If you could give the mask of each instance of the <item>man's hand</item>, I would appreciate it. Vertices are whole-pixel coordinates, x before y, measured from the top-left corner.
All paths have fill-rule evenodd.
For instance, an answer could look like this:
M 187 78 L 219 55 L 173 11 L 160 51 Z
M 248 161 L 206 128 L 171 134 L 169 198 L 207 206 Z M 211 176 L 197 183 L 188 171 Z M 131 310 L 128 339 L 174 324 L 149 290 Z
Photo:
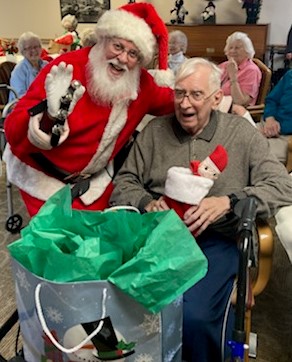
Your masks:
M 205 198 L 201 201 L 199 205 L 192 206 L 185 212 L 184 217 L 184 221 L 188 228 L 191 232 L 196 231 L 195 236 L 200 235 L 209 225 L 213 223 L 226 214 L 230 211 L 230 200 L 228 196 L 223 196 L 219 197 L 209 197 Z
M 61 99 L 67 92 L 71 84 L 73 75 L 73 66 L 70 64 L 67 65 L 65 62 L 61 62 L 61 63 L 52 67 L 46 78 L 45 83 L 45 87 L 47 98 L 48 112 L 51 117 L 56 117 L 59 110 L 60 109 Z M 69 114 L 71 113 L 78 100 L 81 98 L 85 90 L 85 87 L 81 85 L 74 91 L 73 98 L 70 105 L 68 113 Z
M 163 197 L 161 197 L 157 200 L 153 200 L 148 204 L 146 205 L 145 209 L 147 212 L 156 211 L 160 211 L 169 210 L 169 208 L 165 201 Z
M 280 125 L 280 123 L 273 117 L 267 117 L 263 126 L 261 130 L 262 133 L 265 137 L 270 138 L 275 137 L 279 137 L 281 128 Z

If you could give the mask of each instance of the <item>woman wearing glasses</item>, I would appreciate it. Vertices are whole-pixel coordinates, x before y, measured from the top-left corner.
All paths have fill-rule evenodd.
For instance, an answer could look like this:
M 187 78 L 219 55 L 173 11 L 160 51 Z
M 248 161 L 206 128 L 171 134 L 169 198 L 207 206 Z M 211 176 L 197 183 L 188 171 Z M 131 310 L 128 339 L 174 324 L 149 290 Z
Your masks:
M 32 82 L 35 78 L 39 72 L 48 62 L 45 60 L 41 59 L 42 47 L 40 38 L 35 34 L 31 32 L 24 32 L 20 37 L 18 43 L 18 47 L 21 54 L 23 55 L 24 59 L 17 64 L 12 72 L 10 81 L 10 85 L 14 88 L 18 95 L 20 97 L 24 95 Z M 15 97 L 14 93 L 10 91 L 9 101 L 12 101 Z

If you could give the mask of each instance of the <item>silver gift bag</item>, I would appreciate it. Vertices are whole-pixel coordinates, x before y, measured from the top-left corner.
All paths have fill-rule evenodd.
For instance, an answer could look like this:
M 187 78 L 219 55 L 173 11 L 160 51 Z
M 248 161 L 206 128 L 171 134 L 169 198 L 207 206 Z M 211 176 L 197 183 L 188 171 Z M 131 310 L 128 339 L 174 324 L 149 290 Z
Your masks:
M 140 304 L 119 290 L 112 284 L 106 281 L 100 281 L 61 283 L 51 282 L 35 275 L 19 264 L 16 260 L 12 259 L 12 267 L 15 283 L 17 306 L 26 362 L 53 362 L 88 361 L 93 362 L 111 360 L 133 362 L 181 362 L 182 320 L 182 297 L 163 309 L 160 313 L 152 314 Z

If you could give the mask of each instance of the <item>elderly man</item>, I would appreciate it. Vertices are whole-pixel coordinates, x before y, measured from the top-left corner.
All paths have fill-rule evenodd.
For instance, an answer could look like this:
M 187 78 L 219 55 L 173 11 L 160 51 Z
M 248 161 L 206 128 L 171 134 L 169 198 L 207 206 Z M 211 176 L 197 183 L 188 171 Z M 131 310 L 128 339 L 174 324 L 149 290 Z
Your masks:
M 164 195 L 167 172 L 173 165 L 189 169 L 191 160 L 205 160 L 220 143 L 228 152 L 228 165 L 215 181 L 208 194 L 199 204 L 190 206 L 182 216 L 185 223 L 208 258 L 209 266 L 207 276 L 185 293 L 184 298 L 183 358 L 186 361 L 198 362 L 221 361 L 221 340 L 228 340 L 233 326 L 231 317 L 227 325 L 227 335 L 222 335 L 223 321 L 237 269 L 238 255 L 235 237 L 238 220 L 234 214 L 233 209 L 237 201 L 248 196 L 253 196 L 258 200 L 257 215 L 264 218 L 270 217 L 282 206 L 292 204 L 292 179 L 270 151 L 267 141 L 258 130 L 243 118 L 215 110 L 222 98 L 222 91 L 220 87 L 220 69 L 209 61 L 199 58 L 193 58 L 186 61 L 182 66 L 176 76 L 174 101 L 175 115 L 162 117 L 150 122 L 137 138 L 126 161 L 115 178 L 115 187 L 110 200 L 112 205 L 133 205 L 143 211 L 164 210 L 168 208 Z M 189 193 L 189 188 L 178 185 L 179 191 Z M 183 246 L 183 240 L 178 240 L 178 248 Z M 192 196 L 187 201 L 192 204 Z
M 90 186 L 86 185 L 82 191 L 77 190 L 79 197 L 74 200 L 73 208 L 97 210 L 105 208 L 112 190 L 112 161 L 126 143 L 145 114 L 161 115 L 173 112 L 173 91 L 168 87 L 160 85 L 143 67 L 149 64 L 158 48 L 159 68 L 156 75 L 162 83 L 172 71 L 167 69 L 168 32 L 163 22 L 152 5 L 144 3 L 125 5 L 118 9 L 105 12 L 96 25 L 97 42 L 95 46 L 68 53 L 60 56 L 43 69 L 28 91 L 5 122 L 5 132 L 8 143 L 5 153 L 5 158 L 9 180 L 19 187 L 30 215 L 34 215 L 46 200 L 66 183 L 75 183 L 81 179 L 90 180 Z

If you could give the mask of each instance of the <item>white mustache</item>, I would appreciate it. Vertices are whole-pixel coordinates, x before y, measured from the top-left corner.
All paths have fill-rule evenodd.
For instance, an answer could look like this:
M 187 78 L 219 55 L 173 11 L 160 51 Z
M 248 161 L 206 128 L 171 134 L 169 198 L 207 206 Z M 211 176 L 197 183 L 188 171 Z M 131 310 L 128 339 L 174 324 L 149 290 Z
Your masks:
M 110 59 L 112 60 L 107 60 L 107 63 L 115 65 L 124 70 L 128 72 L 129 70 L 127 66 L 128 65 L 123 64 L 117 59 Z

